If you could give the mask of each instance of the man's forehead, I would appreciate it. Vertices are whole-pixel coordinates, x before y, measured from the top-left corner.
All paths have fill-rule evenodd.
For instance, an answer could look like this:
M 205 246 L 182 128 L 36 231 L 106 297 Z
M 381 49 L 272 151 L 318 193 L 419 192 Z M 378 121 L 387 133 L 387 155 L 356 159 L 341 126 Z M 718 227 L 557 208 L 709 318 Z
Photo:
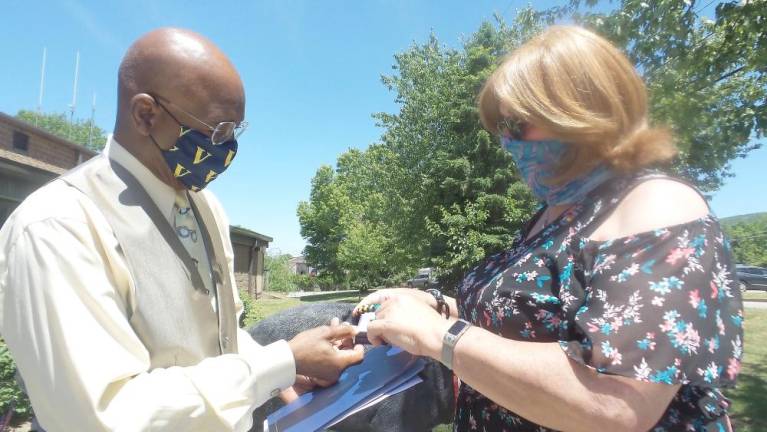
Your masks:
M 244 96 L 241 85 L 232 85 L 235 83 L 223 83 L 219 80 L 205 79 L 195 80 L 188 76 L 184 80 L 178 81 L 167 90 L 160 94 L 182 109 L 210 125 L 225 121 L 241 121 L 244 114 Z
M 211 123 L 212 124 L 228 121 L 232 121 L 239 122 L 243 120 L 244 112 L 242 105 L 213 103 L 208 106 L 206 115 Z

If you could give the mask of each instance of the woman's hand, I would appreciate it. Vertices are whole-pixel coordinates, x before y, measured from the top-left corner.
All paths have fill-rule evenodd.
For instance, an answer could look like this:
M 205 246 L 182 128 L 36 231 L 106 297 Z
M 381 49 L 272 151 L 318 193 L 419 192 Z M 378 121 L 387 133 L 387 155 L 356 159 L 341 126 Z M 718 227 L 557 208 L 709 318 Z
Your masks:
M 353 316 L 356 317 L 362 313 L 361 307 L 366 305 L 381 304 L 392 298 L 405 296 L 410 297 L 424 303 L 433 309 L 436 308 L 436 301 L 433 296 L 425 292 L 410 288 L 389 288 L 379 290 L 368 295 L 353 309 Z
M 368 324 L 367 337 L 373 345 L 388 343 L 399 347 L 415 355 L 427 356 L 438 359 L 441 352 L 443 336 L 453 322 L 444 319 L 428 304 L 412 296 L 406 295 L 400 295 L 387 298 L 376 313 L 376 319 Z

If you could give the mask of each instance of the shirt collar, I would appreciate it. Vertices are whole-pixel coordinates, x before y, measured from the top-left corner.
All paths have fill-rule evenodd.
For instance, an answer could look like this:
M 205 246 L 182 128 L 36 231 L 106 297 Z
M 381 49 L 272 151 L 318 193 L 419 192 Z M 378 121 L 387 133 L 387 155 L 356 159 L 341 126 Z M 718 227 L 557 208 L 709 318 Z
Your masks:
M 165 183 L 158 178 L 145 166 L 128 151 L 114 139 L 113 135 L 109 134 L 104 152 L 108 157 L 121 165 L 129 171 L 137 180 L 146 191 L 152 200 L 163 213 L 169 221 L 172 214 L 176 193 L 175 189 Z

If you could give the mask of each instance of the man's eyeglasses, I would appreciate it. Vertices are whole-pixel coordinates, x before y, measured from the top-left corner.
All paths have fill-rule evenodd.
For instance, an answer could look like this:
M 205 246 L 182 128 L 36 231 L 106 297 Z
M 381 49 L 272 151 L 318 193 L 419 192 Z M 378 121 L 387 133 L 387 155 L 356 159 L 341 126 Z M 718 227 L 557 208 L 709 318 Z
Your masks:
M 526 124 L 524 122 L 511 118 L 504 118 L 497 122 L 497 131 L 501 136 L 509 138 L 513 140 L 521 140 L 525 132 L 525 128 Z
M 213 145 L 220 145 L 232 139 L 237 139 L 244 131 L 248 125 L 247 121 L 238 122 L 228 121 L 220 122 L 214 127 L 208 124 L 182 108 L 167 99 L 154 94 L 150 94 L 155 100 L 160 107 L 164 109 L 180 126 L 182 123 L 159 101 L 162 100 L 166 103 L 175 107 L 182 112 L 209 129 L 211 141 Z

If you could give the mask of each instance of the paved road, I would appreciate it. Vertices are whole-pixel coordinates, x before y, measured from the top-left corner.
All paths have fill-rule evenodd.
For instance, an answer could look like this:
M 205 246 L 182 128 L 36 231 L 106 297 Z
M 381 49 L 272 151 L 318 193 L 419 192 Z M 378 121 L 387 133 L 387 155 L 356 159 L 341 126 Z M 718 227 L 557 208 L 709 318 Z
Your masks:
M 355 294 L 359 292 L 358 290 L 339 290 L 335 291 L 309 291 L 291 292 L 287 294 L 287 297 L 292 298 L 298 298 L 316 296 L 322 296 L 336 294 L 343 294 L 345 293 L 351 295 Z
M 752 301 L 746 300 L 743 301 L 744 307 L 746 308 L 767 309 L 767 299 L 761 300 L 753 300 Z M 753 296 L 759 296 L 759 297 L 763 296 L 764 291 L 760 290 L 748 290 L 746 294 L 750 294 Z

